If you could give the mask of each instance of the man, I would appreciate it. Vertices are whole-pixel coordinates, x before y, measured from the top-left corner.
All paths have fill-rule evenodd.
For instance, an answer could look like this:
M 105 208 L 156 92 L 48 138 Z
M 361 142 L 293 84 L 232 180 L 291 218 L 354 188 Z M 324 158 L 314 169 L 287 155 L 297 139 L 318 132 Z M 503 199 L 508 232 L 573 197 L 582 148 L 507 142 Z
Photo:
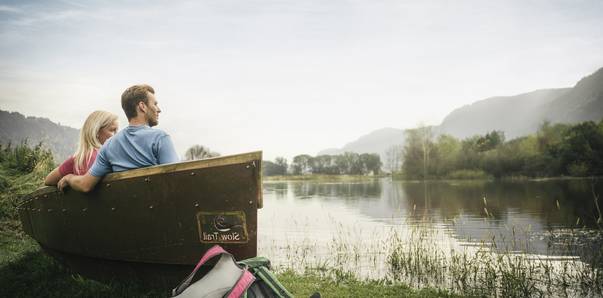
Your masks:
M 154 89 L 150 86 L 142 84 L 133 86 L 125 90 L 121 99 L 123 109 L 130 124 L 111 138 L 102 146 L 92 167 L 84 176 L 66 175 L 58 182 L 58 187 L 61 191 L 68 185 L 73 189 L 84 192 L 89 192 L 108 173 L 162 164 L 178 162 L 179 160 L 169 135 L 158 129 L 150 128 L 158 124 L 160 109 L 154 95 Z

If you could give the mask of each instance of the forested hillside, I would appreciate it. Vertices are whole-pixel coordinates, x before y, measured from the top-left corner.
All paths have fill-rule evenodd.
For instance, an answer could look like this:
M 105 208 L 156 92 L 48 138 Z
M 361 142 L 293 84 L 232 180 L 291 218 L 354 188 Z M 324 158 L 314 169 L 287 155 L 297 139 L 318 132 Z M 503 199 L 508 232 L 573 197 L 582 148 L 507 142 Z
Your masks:
M 4 146 L 9 144 L 16 145 L 26 141 L 29 146 L 34 146 L 40 143 L 45 147 L 52 151 L 55 162 L 60 162 L 75 151 L 78 138 L 79 130 L 66 126 L 55 123 L 45 118 L 31 117 L 27 117 L 17 112 L 9 112 L 0 110 L 0 143 Z

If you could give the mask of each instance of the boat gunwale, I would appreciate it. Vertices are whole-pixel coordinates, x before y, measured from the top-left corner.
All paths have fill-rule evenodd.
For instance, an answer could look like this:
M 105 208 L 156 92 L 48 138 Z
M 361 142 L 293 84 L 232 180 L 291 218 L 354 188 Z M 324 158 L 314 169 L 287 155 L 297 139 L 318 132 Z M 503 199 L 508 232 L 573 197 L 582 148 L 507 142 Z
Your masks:
M 180 162 L 168 164 L 158 165 L 119 172 L 111 173 L 104 177 L 101 182 L 110 182 L 112 181 L 139 177 L 160 174 L 177 172 L 189 170 L 194 170 L 214 167 L 238 164 L 249 162 L 262 159 L 262 150 L 240 154 L 216 157 L 206 159 Z
M 158 165 L 130 170 L 121 172 L 114 172 L 106 175 L 99 183 L 110 182 L 114 181 L 153 175 L 179 172 L 224 166 L 230 165 L 241 164 L 257 160 L 262 161 L 262 151 L 254 151 L 245 153 L 215 157 L 200 160 L 186 161 L 168 164 Z M 32 197 L 46 194 L 58 191 L 57 186 L 44 186 L 37 189 L 31 193 L 24 196 L 21 205 L 29 202 Z M 261 174 L 259 183 L 261 184 Z

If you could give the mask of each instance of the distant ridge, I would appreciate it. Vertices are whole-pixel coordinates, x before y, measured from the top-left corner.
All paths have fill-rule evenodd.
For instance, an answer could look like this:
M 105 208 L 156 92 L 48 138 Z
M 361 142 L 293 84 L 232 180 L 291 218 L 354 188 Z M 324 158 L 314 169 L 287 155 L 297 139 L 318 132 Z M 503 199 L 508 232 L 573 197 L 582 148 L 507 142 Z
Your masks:
M 592 74 L 583 78 L 572 88 L 543 89 L 512 96 L 501 96 L 484 99 L 456 109 L 447 115 L 439 126 L 433 126 L 435 134 L 449 134 L 458 138 L 464 138 L 476 135 L 482 135 L 493 130 L 504 131 L 506 138 L 511 139 L 536 132 L 541 123 L 548 121 L 555 123 L 576 123 L 586 121 L 600 121 L 603 117 L 603 67 Z M 322 150 L 319 154 L 331 154 L 349 151 L 359 153 L 378 153 L 383 157 L 387 149 L 394 145 L 404 143 L 404 129 L 388 128 L 382 128 L 365 135 L 339 149 Z
M 405 138 L 405 134 L 404 130 L 395 128 L 383 128 L 360 137 L 360 138 L 355 141 L 349 143 L 340 149 L 329 149 L 320 151 L 318 155 L 328 154 L 331 155 L 340 154 L 345 152 L 368 153 L 377 153 L 382 155 L 381 158 L 384 159 L 384 155 L 386 150 L 395 145 L 400 145 L 404 143 Z
M 79 130 L 66 126 L 55 123 L 46 118 L 31 117 L 27 117 L 17 112 L 11 112 L 0 110 L 0 144 L 5 145 L 9 143 L 18 144 L 26 140 L 30 146 L 34 146 L 41 142 L 52 151 L 56 163 L 60 163 L 75 151 L 79 135 Z
M 594 73 L 580 80 L 572 89 L 551 101 L 545 108 L 542 116 L 542 120 L 546 119 L 552 122 L 569 123 L 574 123 L 586 121 L 599 121 L 603 116 L 603 67 Z
M 558 97 L 567 93 L 571 88 L 564 88 L 560 89 L 545 89 L 517 95 L 513 96 L 505 96 L 488 98 L 462 107 L 455 110 L 446 116 L 437 130 L 438 133 L 452 135 L 458 138 L 464 138 L 480 134 L 484 134 L 493 130 L 503 130 L 508 139 L 528 134 L 535 131 L 543 120 L 543 109 Z

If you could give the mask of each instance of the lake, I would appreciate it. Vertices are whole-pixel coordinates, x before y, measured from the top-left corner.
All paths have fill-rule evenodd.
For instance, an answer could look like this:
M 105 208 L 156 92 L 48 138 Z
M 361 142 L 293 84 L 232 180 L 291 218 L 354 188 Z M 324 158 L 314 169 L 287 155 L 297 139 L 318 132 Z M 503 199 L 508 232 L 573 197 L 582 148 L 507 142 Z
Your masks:
M 278 266 L 302 271 L 306 268 L 338 268 L 362 278 L 384 278 L 392 275 L 392 255 L 395 245 L 405 248 L 410 253 L 412 249 L 430 251 L 430 257 L 437 262 L 461 252 L 471 255 L 486 250 L 490 253 L 521 255 L 530 260 L 540 260 L 580 262 L 589 258 L 588 252 L 600 250 L 602 239 L 597 224 L 599 216 L 593 195 L 603 193 L 603 181 L 586 179 L 531 181 L 441 181 L 417 182 L 393 181 L 387 178 L 349 182 L 311 181 L 264 181 L 264 208 L 259 210 L 258 229 L 258 254 L 267 256 Z M 412 248 L 419 241 L 422 246 Z

